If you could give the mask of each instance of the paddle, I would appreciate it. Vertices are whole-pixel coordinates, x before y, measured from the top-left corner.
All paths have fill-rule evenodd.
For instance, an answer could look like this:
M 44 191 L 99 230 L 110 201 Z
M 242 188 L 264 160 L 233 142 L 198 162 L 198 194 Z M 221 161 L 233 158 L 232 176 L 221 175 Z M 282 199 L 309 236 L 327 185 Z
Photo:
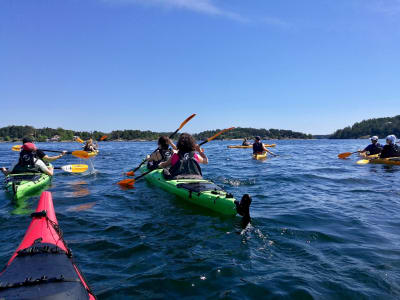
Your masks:
M 78 137 L 74 140 L 80 143 L 84 143 L 84 141 Z
M 207 139 L 198 145 L 201 146 L 213 140 L 220 135 L 235 128 L 236 127 L 231 127 L 226 129 L 225 129 L 217 133 L 211 137 Z
M 347 152 L 338 154 L 338 158 L 343 159 L 344 159 L 352 155 L 353 154 L 358 153 L 358 151 L 354 152 Z
M 74 164 L 70 165 L 67 165 L 59 167 L 52 167 L 55 169 L 62 170 L 69 173 L 81 173 L 85 172 L 88 168 L 88 165 L 80 164 Z
M 66 172 L 71 173 L 82 173 L 84 172 L 88 169 L 88 165 L 82 164 L 73 164 L 71 165 L 67 165 L 59 167 L 54 167 L 54 169 L 60 169 Z
M 139 179 L 143 177 L 153 171 L 154 170 L 150 170 L 146 172 L 135 178 L 131 179 L 125 179 L 118 182 L 119 185 L 127 187 L 133 187 L 134 182 Z M 217 133 L 211 137 L 199 144 L 199 146 L 201 146 L 213 140 L 220 135 L 226 132 L 235 128 L 236 127 L 230 127 L 232 128 L 225 129 Z M 128 173 L 130 173 L 129 171 Z
M 67 154 L 71 154 L 79 158 L 85 159 L 89 157 L 87 152 L 82 150 L 77 150 L 75 151 L 65 153 Z M 57 153 L 61 153 L 64 151 L 55 150 L 39 149 L 42 151 Z M 22 145 L 16 145 L 12 147 L 13 152 L 14 151 L 18 151 L 18 153 L 21 149 Z
M 106 139 L 107 137 L 107 135 L 105 135 L 101 137 L 99 141 L 102 141 Z
M 193 114 L 187 118 L 183 121 L 178 129 L 169 136 L 170 139 L 181 129 L 195 116 L 197 115 L 195 114 Z M 136 167 L 133 171 L 128 172 L 127 175 L 129 174 L 129 176 L 133 176 L 136 171 L 146 162 L 146 159 L 145 159 L 138 165 L 140 166 Z M 157 151 L 158 147 L 157 149 L 153 151 L 153 154 L 156 150 Z

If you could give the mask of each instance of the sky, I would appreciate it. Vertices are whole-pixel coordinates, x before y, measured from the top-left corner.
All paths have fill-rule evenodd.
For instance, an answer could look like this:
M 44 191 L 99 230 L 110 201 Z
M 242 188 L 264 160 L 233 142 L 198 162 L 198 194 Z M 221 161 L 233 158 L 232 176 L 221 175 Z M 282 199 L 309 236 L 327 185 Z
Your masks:
M 237 126 L 246 127 L 287 129 L 314 134 L 327 134 L 364 119 L 399 115 L 400 98 L 400 0 L 141 0 L 0 0 L 0 127 L 11 125 L 27 125 L 78 130 L 100 130 L 106 132 L 119 129 L 134 129 L 160 131 L 174 131 L 186 117 L 194 113 L 198 114 L 184 129 L 189 132 Z

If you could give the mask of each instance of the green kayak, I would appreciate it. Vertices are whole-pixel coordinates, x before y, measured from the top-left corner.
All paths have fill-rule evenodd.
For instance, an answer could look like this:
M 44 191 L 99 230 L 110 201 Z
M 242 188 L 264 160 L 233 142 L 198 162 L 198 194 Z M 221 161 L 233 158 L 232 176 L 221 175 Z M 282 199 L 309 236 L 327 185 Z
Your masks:
M 5 190 L 16 199 L 21 199 L 21 198 L 32 194 L 47 186 L 51 181 L 52 177 L 46 174 L 42 173 L 23 173 L 19 174 L 10 174 L 6 176 L 4 183 Z
M 211 181 L 203 179 L 180 179 L 166 180 L 162 174 L 163 170 L 161 169 L 157 169 L 144 176 L 148 182 L 157 186 L 166 191 L 194 204 L 210 209 L 221 214 L 234 216 L 238 213 L 237 208 L 239 201 L 235 200 L 232 194 L 229 194 Z M 142 166 L 140 170 L 143 173 L 148 171 L 147 166 Z

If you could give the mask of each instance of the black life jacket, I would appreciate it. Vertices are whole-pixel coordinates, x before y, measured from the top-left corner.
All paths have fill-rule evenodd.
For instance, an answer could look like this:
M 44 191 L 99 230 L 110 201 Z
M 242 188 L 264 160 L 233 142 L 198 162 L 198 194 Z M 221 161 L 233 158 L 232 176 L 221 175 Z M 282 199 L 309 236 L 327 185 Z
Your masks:
M 157 150 L 158 152 L 161 156 L 161 160 L 157 161 L 151 161 L 147 163 L 147 166 L 149 170 L 153 170 L 157 168 L 158 168 L 159 163 L 167 161 L 172 155 L 172 153 L 173 153 L 171 148 L 167 148 L 169 149 L 159 149 Z
M 11 172 L 15 174 L 25 172 L 41 172 L 39 167 L 36 166 L 35 163 L 39 158 L 36 154 L 36 151 L 33 151 L 21 150 L 19 160 L 17 164 Z
M 380 158 L 398 157 L 400 156 L 400 149 L 399 149 L 398 145 L 394 144 L 390 144 L 384 146 L 381 153 Z
M 264 152 L 263 145 L 261 142 L 256 142 L 254 143 L 253 144 L 253 154 L 262 153 Z
M 179 159 L 176 164 L 173 165 L 169 170 L 170 177 L 174 179 L 190 178 L 193 179 L 202 178 L 202 172 L 199 164 L 194 157 L 195 153 L 194 151 L 190 151 L 192 152 L 182 153 L 178 152 Z

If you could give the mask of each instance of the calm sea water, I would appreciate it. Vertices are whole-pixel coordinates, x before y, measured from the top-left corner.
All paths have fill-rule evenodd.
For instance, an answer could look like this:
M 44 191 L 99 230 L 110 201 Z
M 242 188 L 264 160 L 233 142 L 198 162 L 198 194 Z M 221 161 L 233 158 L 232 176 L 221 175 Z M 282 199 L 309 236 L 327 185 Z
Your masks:
M 367 165 L 361 166 L 355 164 L 357 156 L 345 161 L 337 159 L 337 153 L 356 150 L 368 144 L 366 140 L 312 140 L 308 141 L 268 141 L 278 144 L 274 151 L 281 156 L 263 162 L 251 160 L 249 149 L 226 149 L 231 142 L 214 141 L 204 146 L 211 162 L 203 168 L 204 175 L 239 198 L 246 192 L 252 196 L 252 225 L 245 229 L 241 229 L 240 217 L 223 217 L 185 202 L 141 180 L 135 184 L 135 189 L 123 190 L 115 183 L 123 178 L 122 172 L 137 165 L 147 153 L 154 149 L 155 143 L 146 142 L 100 143 L 101 154 L 94 160 L 95 172 L 88 175 L 74 175 L 58 172 L 54 178 L 51 189 L 59 223 L 80 267 L 99 299 L 180 299 L 185 298 L 200 299 L 400 299 L 400 189 L 400 166 Z M 13 203 L 2 190 L 0 196 L 0 265 L 4 265 L 19 244 L 30 222 L 29 211 L 36 208 L 38 196 L 21 203 Z M 6 165 L 17 159 L 17 153 L 10 151 L 11 144 L 0 144 L 0 165 Z M 77 143 L 40 144 L 41 148 L 77 150 Z M 79 163 L 78 159 L 70 156 L 59 160 L 55 165 Z M 88 208 L 84 210 L 77 209 L 80 205 L 89 203 Z

